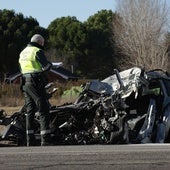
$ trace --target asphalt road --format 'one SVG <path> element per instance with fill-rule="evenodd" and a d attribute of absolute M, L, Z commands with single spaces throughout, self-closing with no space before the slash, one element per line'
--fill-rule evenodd
<path fill-rule="evenodd" d="M 140 144 L 138 145 L 93 145 L 71 146 L 65 146 L 31 147 L 0 147 L 0 169 L 4 170 L 15 169 L 17 170 L 22 169 L 31 169 L 35 170 L 40 169 L 40 170 L 45 169 L 70 170 L 106 170 L 104 169 L 115 170 L 170 170 L 170 144 Z"/>

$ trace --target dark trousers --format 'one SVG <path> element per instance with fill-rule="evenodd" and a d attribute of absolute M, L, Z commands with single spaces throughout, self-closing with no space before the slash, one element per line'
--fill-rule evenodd
<path fill-rule="evenodd" d="M 49 140 L 49 133 L 50 135 L 49 126 L 49 106 L 48 101 L 46 97 L 46 92 L 44 86 L 42 86 L 41 82 L 36 84 L 31 81 L 26 81 L 24 87 L 23 85 L 23 89 L 25 97 L 25 104 L 27 109 L 26 122 L 26 126 L 27 142 L 27 146 L 32 145 L 34 138 L 34 120 L 35 112 L 39 112 L 40 120 L 41 138 L 41 143 L 46 142 Z"/>

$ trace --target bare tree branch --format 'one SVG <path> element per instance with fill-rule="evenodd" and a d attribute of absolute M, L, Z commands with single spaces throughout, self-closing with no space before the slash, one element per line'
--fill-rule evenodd
<path fill-rule="evenodd" d="M 127 56 L 126 61 L 127 65 L 132 66 L 144 66 L 148 69 L 160 68 L 165 69 L 168 67 L 168 60 L 167 47 L 164 42 L 165 40 L 165 34 L 167 33 L 168 19 L 169 11 L 165 0 L 118 0 L 118 7 L 117 11 L 119 16 L 113 23 L 113 27 L 114 37 L 117 46 L 121 51 L 124 56 Z"/>

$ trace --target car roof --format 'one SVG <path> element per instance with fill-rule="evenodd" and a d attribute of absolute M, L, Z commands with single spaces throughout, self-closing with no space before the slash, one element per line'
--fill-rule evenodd
<path fill-rule="evenodd" d="M 165 79 L 170 80 L 170 74 L 167 72 L 160 69 L 157 69 L 153 70 L 146 72 L 147 77 L 150 79 Z"/>

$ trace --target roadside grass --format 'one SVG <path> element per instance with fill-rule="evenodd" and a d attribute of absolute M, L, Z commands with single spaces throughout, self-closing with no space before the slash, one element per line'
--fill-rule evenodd
<path fill-rule="evenodd" d="M 20 86 L 17 84 L 9 84 L 1 83 L 0 86 L 0 110 L 3 109 L 8 114 L 6 115 L 10 115 L 17 111 L 21 110 L 20 109 L 24 104 L 24 96 L 22 92 L 20 90 Z M 49 100 L 50 104 L 53 105 L 61 105 L 65 103 L 71 103 L 75 101 L 81 91 L 80 85 L 86 82 L 85 80 L 82 80 L 78 81 L 70 81 L 62 83 L 56 82 L 55 81 L 53 86 L 58 88 L 58 89 Z"/>

